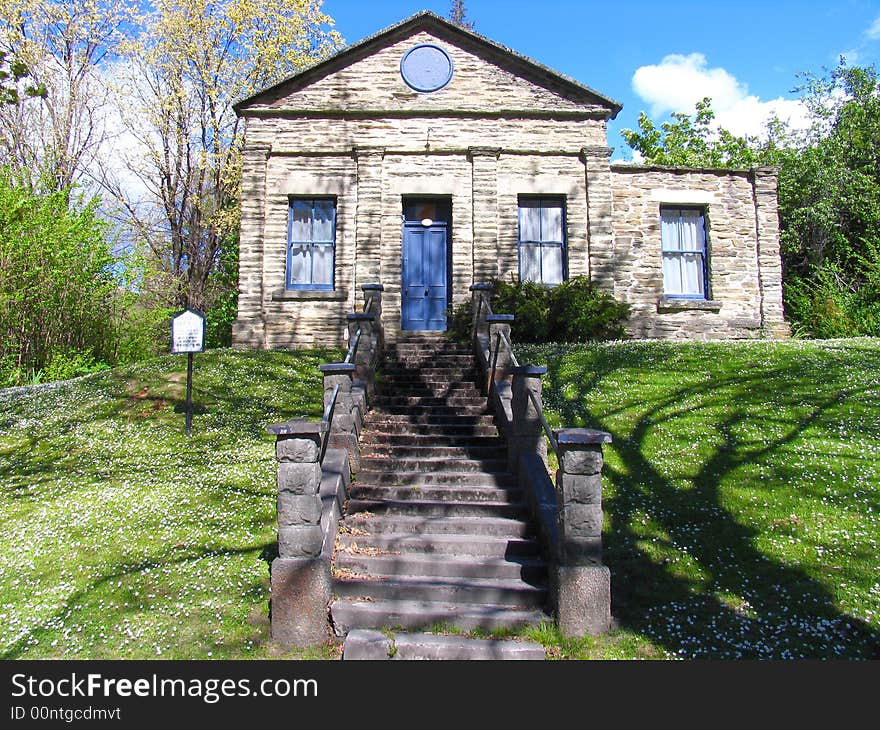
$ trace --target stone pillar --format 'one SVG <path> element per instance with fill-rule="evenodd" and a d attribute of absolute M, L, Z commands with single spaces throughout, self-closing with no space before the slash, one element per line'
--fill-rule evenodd
<path fill-rule="evenodd" d="M 470 290 L 472 295 L 472 325 L 471 327 L 472 337 L 477 337 L 480 335 L 488 335 L 488 331 L 485 320 L 490 311 L 490 303 L 493 290 L 493 285 L 489 283 L 477 283 L 470 286 Z"/>
<path fill-rule="evenodd" d="M 588 241 L 588 275 L 593 282 L 606 293 L 615 295 L 615 262 L 612 218 L 613 214 L 613 202 L 610 160 L 612 149 L 607 147 L 595 146 L 581 149 L 581 160 L 585 167 L 585 176 L 587 195 Z"/>
<path fill-rule="evenodd" d="M 499 335 L 503 335 L 510 341 L 511 322 L 515 319 L 513 314 L 494 314 L 486 317 L 489 333 L 489 357 L 487 365 L 487 379 L 486 383 L 487 393 L 491 392 L 493 386 L 492 379 L 493 375 L 492 368 L 494 363 L 496 369 L 494 376 L 496 382 L 507 378 L 510 365 L 510 350 Z"/>
<path fill-rule="evenodd" d="M 324 422 L 293 421 L 268 427 L 268 431 L 276 435 L 278 539 L 279 556 L 271 564 L 271 639 L 288 646 L 306 646 L 326 641 L 330 632 L 328 612 L 331 585 L 329 551 L 325 551 L 323 531 L 320 524 L 322 505 L 319 493 L 322 475 L 320 463 L 321 443 L 328 427 Z"/>
<path fill-rule="evenodd" d="M 384 289 L 384 285 L 377 283 L 365 284 L 361 286 L 364 296 L 364 300 L 365 312 L 371 312 L 376 315 L 377 321 L 381 321 L 382 309 L 382 300 Z"/>
<path fill-rule="evenodd" d="M 232 341 L 235 346 L 248 348 L 267 347 L 265 324 L 265 311 L 263 288 L 264 207 L 266 194 L 266 171 L 271 145 L 267 142 L 246 144 L 242 154 L 241 225 L 241 245 L 240 250 L 238 312 L 233 326 Z"/>
<path fill-rule="evenodd" d="M 536 407 L 529 393 L 535 394 L 538 403 L 542 403 L 542 385 L 541 376 L 547 372 L 547 368 L 528 365 L 511 368 L 512 378 L 512 398 L 511 403 L 512 421 L 507 440 L 508 448 L 508 462 L 510 470 L 514 473 L 519 473 L 520 457 L 524 454 L 536 454 L 546 463 L 547 445 L 544 437 L 540 411 Z"/>
<path fill-rule="evenodd" d="M 353 153 L 357 164 L 356 258 L 355 283 L 381 281 L 382 206 L 382 195 L 385 147 L 354 147 Z"/>
<path fill-rule="evenodd" d="M 602 563 L 602 502 L 601 475 L 603 464 L 602 444 L 611 443 L 611 435 L 605 432 L 583 428 L 573 428 L 554 431 L 558 444 L 559 470 L 557 474 L 557 489 L 558 564 L 551 579 L 560 630 L 566 636 L 580 636 L 605 632 L 610 629 L 610 571 Z"/>
<path fill-rule="evenodd" d="M 783 316 L 782 277 L 778 207 L 778 169 L 774 167 L 764 167 L 753 170 L 752 178 L 754 194 L 759 278 L 759 287 L 761 299 L 761 321 L 763 329 L 771 336 L 786 337 L 790 334 L 790 329 Z"/>
<path fill-rule="evenodd" d="M 374 354 L 374 358 L 373 362 L 377 362 L 383 355 L 385 346 L 384 329 L 382 319 L 384 286 L 381 284 L 366 284 L 361 287 L 364 295 L 365 312 L 373 313 L 376 316 L 373 322 L 371 350 Z M 375 384 L 371 378 L 370 387 L 372 388 Z"/>
<path fill-rule="evenodd" d="M 335 386 L 339 384 L 339 391 L 330 425 L 328 443 L 329 447 L 344 449 L 348 452 L 352 465 L 355 471 L 358 460 L 359 409 L 354 406 L 352 391 L 353 381 L 356 369 L 355 364 L 345 363 L 332 363 L 318 366 L 323 375 L 324 401 L 325 412 L 330 402 Z"/>
<path fill-rule="evenodd" d="M 468 157 L 472 165 L 473 258 L 473 276 L 475 281 L 486 280 L 499 275 L 498 226 L 498 197 L 497 164 L 501 152 L 500 148 L 471 147 L 468 151 Z"/>
<path fill-rule="evenodd" d="M 373 365 L 376 356 L 374 339 L 376 314 L 364 312 L 362 313 L 350 313 L 346 315 L 348 331 L 348 342 L 353 345 L 358 329 L 361 333 L 358 347 L 353 358 L 353 363 L 356 367 L 356 375 L 366 386 L 370 395 L 372 394 L 373 372 Z"/>

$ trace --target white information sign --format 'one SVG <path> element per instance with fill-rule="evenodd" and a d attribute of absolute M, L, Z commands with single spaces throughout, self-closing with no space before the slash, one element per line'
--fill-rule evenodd
<path fill-rule="evenodd" d="M 191 353 L 204 351 L 205 329 L 205 316 L 191 308 L 178 314 L 172 318 L 172 332 L 171 353 Z"/>

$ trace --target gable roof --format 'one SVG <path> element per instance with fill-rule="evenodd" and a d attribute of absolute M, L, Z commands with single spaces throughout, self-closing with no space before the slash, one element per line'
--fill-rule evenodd
<path fill-rule="evenodd" d="M 273 101 L 294 90 L 302 88 L 319 79 L 354 62 L 370 55 L 378 49 L 423 30 L 430 31 L 484 50 L 503 65 L 519 75 L 559 88 L 576 100 L 606 108 L 613 120 L 623 107 L 620 103 L 579 82 L 511 49 L 474 32 L 464 29 L 425 9 L 400 22 L 345 48 L 324 60 L 320 61 L 293 75 L 233 103 L 233 108 L 238 114 L 252 106 Z"/>

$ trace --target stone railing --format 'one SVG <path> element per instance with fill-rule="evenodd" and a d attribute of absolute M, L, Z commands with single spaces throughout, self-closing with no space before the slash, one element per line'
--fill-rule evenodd
<path fill-rule="evenodd" d="M 319 366 L 323 375 L 324 411 L 321 421 L 293 420 L 267 427 L 267 431 L 276 437 L 278 539 L 278 556 L 271 564 L 271 638 L 286 646 L 307 646 L 324 642 L 331 634 L 328 610 L 331 586 L 331 560 L 343 504 L 347 497 L 352 468 L 357 468 L 359 436 L 364 415 L 373 392 L 375 368 L 382 354 L 384 341 L 381 313 L 382 285 L 364 285 L 364 311 L 346 315 L 350 347 L 344 361 Z"/>
<path fill-rule="evenodd" d="M 544 553 L 550 565 L 550 606 L 564 636 L 579 636 L 602 633 L 610 629 L 610 571 L 602 563 L 602 506 L 601 475 L 603 463 L 602 445 L 612 441 L 609 433 L 584 428 L 550 429 L 543 412 L 541 377 L 548 368 L 519 364 L 511 342 L 510 327 L 514 315 L 495 315 L 490 302 L 492 287 L 488 283 L 471 286 L 473 301 L 473 342 L 476 358 L 482 370 L 484 387 L 507 443 L 509 468 L 517 475 L 537 523 Z M 556 455 L 559 466 L 554 486 L 547 468 L 548 443 Z"/>

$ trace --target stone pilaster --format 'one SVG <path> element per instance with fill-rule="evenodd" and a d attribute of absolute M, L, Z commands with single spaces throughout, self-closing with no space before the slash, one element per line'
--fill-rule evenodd
<path fill-rule="evenodd" d="M 560 630 L 567 636 L 579 636 L 604 632 L 610 629 L 610 572 L 601 562 L 602 527 L 601 474 L 603 463 L 602 445 L 611 441 L 610 434 L 592 429 L 572 428 L 554 432 L 558 445 L 559 470 L 557 474 L 557 523 L 559 542 L 558 564 L 555 568 L 551 579 Z"/>
<path fill-rule="evenodd" d="M 327 606 L 330 596 L 330 572 L 329 551 L 325 550 L 321 520 L 322 504 L 320 494 L 322 472 L 320 463 L 321 443 L 327 429 L 326 423 L 298 420 L 271 426 L 266 430 L 276 436 L 278 538 L 279 556 L 271 564 L 271 621 L 270 632 L 273 640 L 288 646 L 307 646 L 325 641 L 329 634 Z"/>
<path fill-rule="evenodd" d="M 382 216 L 384 163 L 385 147 L 354 147 L 354 155 L 357 165 L 356 257 L 355 280 L 356 285 L 381 280 Z"/>
<path fill-rule="evenodd" d="M 542 404 L 542 375 L 546 374 L 548 368 L 526 365 L 509 368 L 512 375 L 512 398 L 511 403 L 512 421 L 507 440 L 508 446 L 508 462 L 510 470 L 517 474 L 519 470 L 520 459 L 523 454 L 536 454 L 546 463 L 547 446 L 544 436 L 540 412 L 529 394 L 534 395 L 538 403 Z"/>
<path fill-rule="evenodd" d="M 507 378 L 511 364 L 511 353 L 504 341 L 510 342 L 511 323 L 514 319 L 514 315 L 508 314 L 494 314 L 486 317 L 486 321 L 488 325 L 489 345 L 489 354 L 487 366 L 487 393 L 492 390 L 493 364 L 495 367 L 494 378 L 496 382 Z"/>
<path fill-rule="evenodd" d="M 344 449 L 348 452 L 352 467 L 356 469 L 358 462 L 358 435 L 359 431 L 358 412 L 354 403 L 352 389 L 356 366 L 348 363 L 332 363 L 318 366 L 323 375 L 324 398 L 323 400 L 325 411 L 330 403 L 336 385 L 340 386 L 331 420 L 328 438 L 330 447 Z"/>
<path fill-rule="evenodd" d="M 586 147 L 581 149 L 581 159 L 585 168 L 585 178 L 587 194 L 588 242 L 588 259 L 587 274 L 601 289 L 612 295 L 615 293 L 615 265 L 613 227 L 613 197 L 610 162 L 611 148 L 605 147 Z"/>
<path fill-rule="evenodd" d="M 359 330 L 361 334 L 357 349 L 354 354 L 353 363 L 356 369 L 356 377 L 364 383 L 368 389 L 368 395 L 372 396 L 373 380 L 373 364 L 376 358 L 374 333 L 376 329 L 375 325 L 376 315 L 372 313 L 363 312 L 346 314 L 349 344 L 353 344 Z"/>
<path fill-rule="evenodd" d="M 264 210 L 266 194 L 266 175 L 270 144 L 250 144 L 244 148 L 242 161 L 241 232 L 239 263 L 239 289 L 237 318 L 233 325 L 232 342 L 237 347 L 266 347 L 264 287 Z"/>
<path fill-rule="evenodd" d="M 789 328 L 783 317 L 782 286 L 782 273 L 778 205 L 778 169 L 771 167 L 754 169 L 752 179 L 754 191 L 756 222 L 757 248 L 761 302 L 761 322 L 765 332 L 770 335 L 784 337 L 790 334 Z"/>
<path fill-rule="evenodd" d="M 494 148 L 470 147 L 468 151 L 468 157 L 472 166 L 473 260 L 473 274 L 475 282 L 499 276 L 498 223 L 498 183 L 497 164 L 501 149 Z"/>

